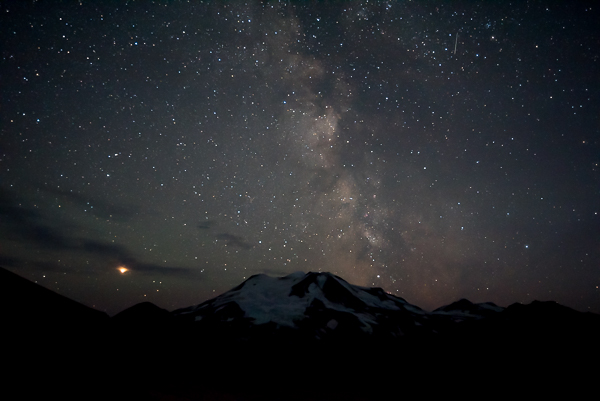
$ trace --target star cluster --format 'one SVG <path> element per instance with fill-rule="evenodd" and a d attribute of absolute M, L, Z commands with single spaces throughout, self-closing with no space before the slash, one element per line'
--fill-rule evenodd
<path fill-rule="evenodd" d="M 1 11 L 3 39 L 0 145 L 0 262 L 4 266 L 51 289 L 113 314 L 144 299 L 169 309 L 198 303 L 226 290 L 254 274 L 284 275 L 296 271 L 330 271 L 358 285 L 380 287 L 429 310 L 461 298 L 505 304 L 551 299 L 581 310 L 600 312 L 600 159 L 598 9 L 594 4 L 549 2 L 440 4 L 432 1 L 307 3 L 299 2 L 180 2 L 51 4 L 46 2 L 4 4 Z"/>

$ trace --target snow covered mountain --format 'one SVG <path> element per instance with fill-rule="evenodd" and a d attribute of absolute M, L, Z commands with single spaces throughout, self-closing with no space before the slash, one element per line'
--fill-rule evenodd
<path fill-rule="evenodd" d="M 504 310 L 505 308 L 500 307 L 490 302 L 475 304 L 465 298 L 448 305 L 435 309 L 432 313 L 433 315 L 442 316 L 448 316 L 453 321 L 458 322 L 468 320 L 478 320 L 487 317 L 491 317 Z"/>
<path fill-rule="evenodd" d="M 220 335 L 227 331 L 246 338 L 253 337 L 253 333 L 260 332 L 261 336 L 275 334 L 319 340 L 391 339 L 405 337 L 435 336 L 441 331 L 446 331 L 449 324 L 467 319 L 478 319 L 500 312 L 504 309 L 492 304 L 476 304 L 463 300 L 430 313 L 398 297 L 388 294 L 380 288 L 369 288 L 352 285 L 341 278 L 330 273 L 298 272 L 277 279 L 266 275 L 255 275 L 231 290 L 215 298 L 198 305 L 177 310 L 172 313 L 174 317 L 203 326 L 206 330 L 218 328 Z"/>
<path fill-rule="evenodd" d="M 505 308 L 489 303 L 473 303 L 464 299 L 428 312 L 378 288 L 369 288 L 353 285 L 330 273 L 297 272 L 281 278 L 258 275 L 253 276 L 231 290 L 203 303 L 171 312 L 172 320 L 179 323 L 182 331 L 214 343 L 241 344 L 251 343 L 271 346 L 277 343 L 304 345 L 308 343 L 340 347 L 350 344 L 356 348 L 359 344 L 364 350 L 374 346 L 382 348 L 403 347 L 413 350 L 416 346 L 443 348 L 460 344 L 463 350 L 469 349 L 476 354 L 479 347 L 490 348 L 492 344 L 515 347 L 536 347 L 545 342 L 554 344 L 558 341 L 576 341 L 587 344 L 600 330 L 600 315 L 579 312 L 552 302 L 534 302 L 529 305 L 515 304 Z"/>

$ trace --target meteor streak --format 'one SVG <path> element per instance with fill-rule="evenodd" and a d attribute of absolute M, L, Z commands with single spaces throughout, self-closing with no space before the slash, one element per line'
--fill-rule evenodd
<path fill-rule="evenodd" d="M 458 33 L 456 34 L 455 43 L 454 54 L 456 55 L 457 46 L 458 34 Z"/>

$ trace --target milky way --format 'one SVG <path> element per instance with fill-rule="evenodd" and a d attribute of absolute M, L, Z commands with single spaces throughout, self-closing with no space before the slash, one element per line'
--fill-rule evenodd
<path fill-rule="evenodd" d="M 429 310 L 462 298 L 508 304 L 536 299 L 557 301 L 580 310 L 600 311 L 600 158 L 598 10 L 593 3 L 443 4 L 428 1 L 319 3 L 151 3 L 56 5 L 34 3 L 4 5 L 1 25 L 3 30 L 0 171 L 0 264 L 51 289 L 112 314 L 146 299 L 168 309 L 196 304 L 233 287 L 253 274 L 285 275 L 297 271 L 329 271 L 361 286 L 376 286 Z"/>

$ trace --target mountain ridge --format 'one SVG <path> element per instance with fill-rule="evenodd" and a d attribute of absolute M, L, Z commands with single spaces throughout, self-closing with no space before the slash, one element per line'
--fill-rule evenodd
<path fill-rule="evenodd" d="M 105 399 L 118 392 L 127 399 L 169 399 L 175 395 L 183 399 L 206 399 L 206 393 L 235 394 L 234 399 L 282 399 L 281 393 L 293 389 L 298 395 L 295 399 L 339 399 L 340 383 L 352 383 L 352 391 L 346 392 L 346 399 L 360 400 L 377 399 L 391 389 L 399 378 L 416 386 L 428 386 L 430 376 L 447 385 L 467 379 L 471 382 L 487 383 L 488 377 L 502 376 L 501 367 L 510 364 L 550 376 L 559 373 L 562 381 L 587 379 L 589 372 L 573 369 L 600 356 L 597 341 L 600 335 L 600 315 L 580 312 L 553 302 L 535 301 L 528 305 L 516 304 L 503 308 L 491 303 L 476 304 L 464 299 L 428 312 L 380 289 L 356 286 L 331 273 L 296 273 L 278 278 L 257 274 L 229 291 L 199 304 L 169 312 L 149 302 L 137 304 L 112 317 L 98 320 L 86 330 L 77 329 L 81 324 L 43 318 L 45 326 L 20 324 L 40 318 L 36 305 L 18 309 L 23 316 L 13 321 L 4 320 L 12 333 L 6 361 L 15 368 L 13 372 L 27 371 L 27 375 L 10 377 L 7 383 L 29 389 L 28 382 L 33 379 L 51 389 L 68 376 L 74 400 L 91 388 L 98 389 L 98 399 Z M 325 391 L 316 395 L 310 385 L 298 387 L 292 383 L 298 378 L 318 381 Z M 127 384 L 122 391 L 123 382 L 113 380 L 116 371 L 127 374 Z M 14 309 L 16 301 L 3 297 L 2 310 Z M 57 369 L 55 360 L 66 363 L 67 368 Z M 62 395 L 66 388 L 60 386 L 55 390 Z M 1 285 L 10 286 L 11 276 Z M 44 302 L 44 297 L 36 296 L 36 302 Z M 267 377 L 270 386 L 261 386 Z M 155 398 L 158 393 L 168 398 Z M 371 383 L 381 383 L 375 389 Z"/>

